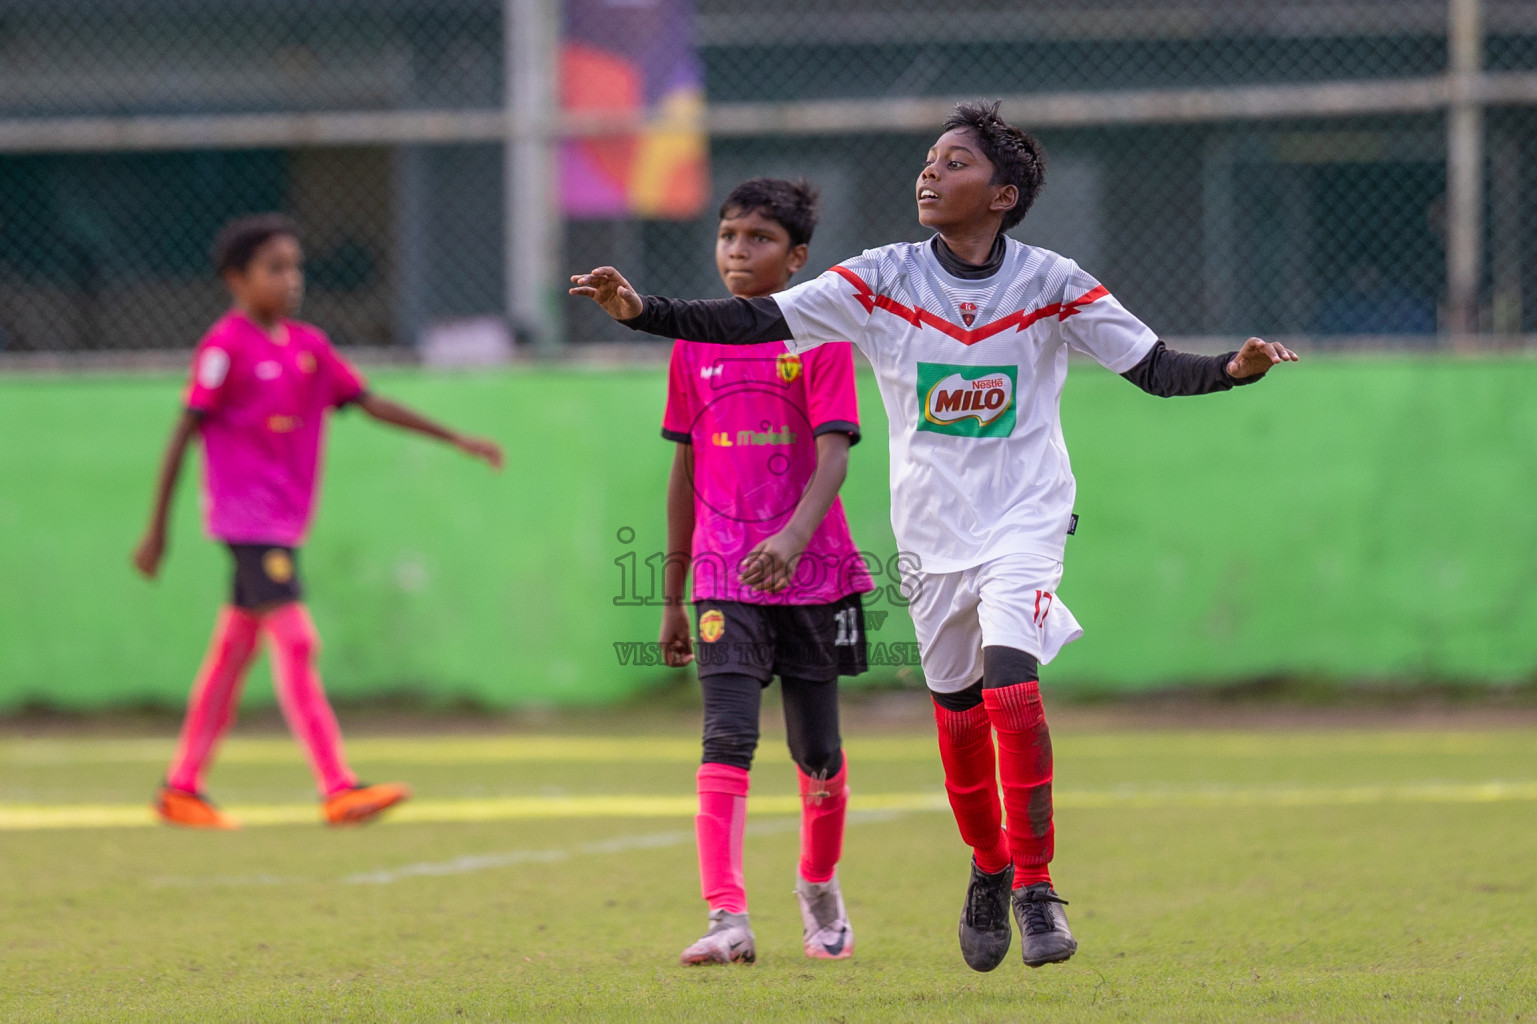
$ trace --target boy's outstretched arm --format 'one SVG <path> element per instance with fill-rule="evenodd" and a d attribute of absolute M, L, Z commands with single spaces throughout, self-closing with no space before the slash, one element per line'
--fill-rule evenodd
<path fill-rule="evenodd" d="M 1213 393 L 1256 382 L 1276 364 L 1299 360 L 1297 354 L 1279 344 L 1266 342 L 1258 338 L 1249 338 L 1240 350 L 1217 356 L 1207 356 L 1170 350 L 1159 340 L 1141 361 L 1120 375 L 1148 393 L 1160 397 L 1188 396 Z"/>
<path fill-rule="evenodd" d="M 778 592 L 790 587 L 793 578 L 796 561 L 827 514 L 846 477 L 851 439 L 847 433 L 829 432 L 817 436 L 817 465 L 812 479 L 787 525 L 759 544 L 744 558 L 739 575 L 740 582 L 759 590 Z"/>
<path fill-rule="evenodd" d="M 693 498 L 693 452 L 690 444 L 677 443 L 668 483 L 667 498 L 667 548 L 663 569 L 663 610 L 659 642 L 665 664 L 670 667 L 683 667 L 693 661 L 692 632 L 686 608 L 686 583 L 692 560 L 692 537 L 695 525 Z"/>
<path fill-rule="evenodd" d="M 403 405 L 372 393 L 365 393 L 357 399 L 356 404 L 373 419 L 446 442 L 466 453 L 485 462 L 499 470 L 505 464 L 502 449 L 493 441 L 464 435 L 438 424 Z"/>
<path fill-rule="evenodd" d="M 572 275 L 569 294 L 591 298 L 612 317 L 630 328 L 659 336 L 728 344 L 753 344 L 789 339 L 792 334 L 779 306 L 772 297 L 683 300 L 652 296 L 641 297 L 616 269 L 601 266 L 586 274 Z"/>
<path fill-rule="evenodd" d="M 166 540 L 166 528 L 171 502 L 187 448 L 200 420 L 200 414 L 191 410 L 183 410 L 172 430 L 161 464 L 150 522 L 132 557 L 133 566 L 146 578 L 155 579 L 165 552 Z"/>

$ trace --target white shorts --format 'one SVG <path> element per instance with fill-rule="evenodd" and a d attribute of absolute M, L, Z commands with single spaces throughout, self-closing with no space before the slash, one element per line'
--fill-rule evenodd
<path fill-rule="evenodd" d="M 1084 632 L 1069 609 L 1055 596 L 1062 577 L 1062 563 L 1040 555 L 1008 555 L 958 572 L 933 574 L 920 571 L 906 573 L 911 582 L 905 586 L 928 688 L 939 693 L 952 693 L 967 688 L 982 678 L 983 646 L 1003 646 L 1024 650 L 1044 665 Z"/>

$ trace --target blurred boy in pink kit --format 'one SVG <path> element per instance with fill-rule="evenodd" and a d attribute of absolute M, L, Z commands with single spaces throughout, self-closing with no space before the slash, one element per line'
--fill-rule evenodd
<path fill-rule="evenodd" d="M 132 558 L 137 570 L 153 580 L 165 553 L 169 508 L 186 449 L 196 433 L 204 444 L 203 508 L 206 533 L 229 547 L 235 564 L 231 602 L 220 611 L 209 651 L 194 683 L 178 748 L 154 807 L 164 822 L 185 827 L 227 829 L 239 826 L 204 795 L 203 778 L 219 742 L 232 721 L 244 674 L 264 638 L 271 646 L 276 695 L 287 722 L 306 750 L 322 798 L 324 819 L 334 826 L 366 822 L 410 795 L 403 783 L 363 785 L 346 764 L 338 725 L 317 671 L 319 637 L 303 600 L 297 556 L 314 512 L 326 417 L 330 411 L 354 405 L 374 419 L 444 441 L 499 469 L 504 457 L 495 443 L 462 435 L 369 391 L 363 376 L 338 353 L 320 329 L 288 318 L 297 311 L 303 292 L 302 252 L 295 223 L 278 214 L 265 214 L 239 219 L 223 229 L 214 249 L 215 267 L 234 299 L 232 309 L 212 326 L 196 348 L 182 413 L 173 430 L 162 464 L 150 523 Z"/>

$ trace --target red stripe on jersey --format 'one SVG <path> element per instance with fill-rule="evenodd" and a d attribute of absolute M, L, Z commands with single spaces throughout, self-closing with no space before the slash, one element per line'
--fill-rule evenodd
<path fill-rule="evenodd" d="M 1067 303 L 1055 303 L 1032 310 L 1020 310 L 980 327 L 968 330 L 935 313 L 921 307 L 911 308 L 886 295 L 876 295 L 860 275 L 839 264 L 830 269 L 854 285 L 856 292 L 854 297 L 868 313 L 877 308 L 885 310 L 918 327 L 932 327 L 968 346 L 987 339 L 1012 327 L 1019 331 L 1023 331 L 1040 320 L 1055 316 L 1061 321 L 1080 312 L 1082 308 L 1108 295 L 1108 291 L 1102 284 Z"/>

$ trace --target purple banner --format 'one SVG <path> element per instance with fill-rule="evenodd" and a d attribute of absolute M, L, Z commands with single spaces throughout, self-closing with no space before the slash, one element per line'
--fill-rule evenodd
<path fill-rule="evenodd" d="M 692 0 L 565 0 L 560 73 L 561 106 L 566 112 L 633 116 L 644 125 L 638 133 L 568 140 L 562 147 L 561 193 L 563 213 L 576 218 L 641 217 L 684 220 L 698 215 L 709 199 L 708 155 L 703 126 L 704 99 L 702 66 L 694 46 Z"/>

